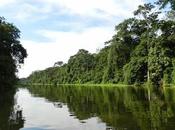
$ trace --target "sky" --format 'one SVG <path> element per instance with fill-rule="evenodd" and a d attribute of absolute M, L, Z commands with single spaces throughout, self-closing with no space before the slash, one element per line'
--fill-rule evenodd
<path fill-rule="evenodd" d="M 7 22 L 12 23 L 21 30 L 21 43 L 28 53 L 28 57 L 25 59 L 25 63 L 21 67 L 18 73 L 18 75 L 20 78 L 29 76 L 33 71 L 38 70 L 42 70 L 49 67 L 53 66 L 55 62 L 59 61 L 63 61 L 65 63 L 68 61 L 69 57 L 77 53 L 79 49 L 85 49 L 94 54 L 100 48 L 104 47 L 104 42 L 110 40 L 115 32 L 114 29 L 117 24 L 121 22 L 125 19 L 133 16 L 133 11 L 137 9 L 138 5 L 143 4 L 145 0 L 0 0 L 0 15 L 6 18 Z"/>

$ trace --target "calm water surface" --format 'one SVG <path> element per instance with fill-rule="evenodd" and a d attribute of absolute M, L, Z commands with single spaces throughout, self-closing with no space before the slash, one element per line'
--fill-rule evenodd
<path fill-rule="evenodd" d="M 16 92 L 14 100 L 9 108 L 10 104 L 2 105 L 0 112 L 0 124 L 5 124 L 4 127 L 0 126 L 0 130 L 67 130 L 175 130 L 175 88 L 168 88 L 158 93 L 151 92 L 149 89 L 116 87 L 111 87 L 109 88 L 105 87 L 65 86 L 54 87 L 48 86 L 35 86 L 28 88 L 21 88 Z"/>
<path fill-rule="evenodd" d="M 18 105 L 20 105 L 23 110 L 23 115 L 26 121 L 25 120 L 24 126 L 21 130 L 69 130 L 102 130 L 106 128 L 106 124 L 101 122 L 99 118 L 97 117 L 92 117 L 81 121 L 75 116 L 70 111 L 68 107 L 65 103 L 59 102 L 51 102 L 45 97 L 35 97 L 26 89 L 21 89 L 16 94 L 18 97 L 17 101 Z M 52 95 L 53 94 L 49 95 L 52 96 Z"/>

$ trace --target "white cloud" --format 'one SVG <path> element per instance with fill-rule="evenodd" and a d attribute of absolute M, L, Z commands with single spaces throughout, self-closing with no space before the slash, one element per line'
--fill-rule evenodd
<path fill-rule="evenodd" d="M 40 17 L 45 14 L 45 15 L 49 15 L 49 13 L 60 14 L 69 14 L 82 16 L 87 17 L 92 17 L 99 18 L 110 19 L 114 17 L 121 17 L 125 18 L 127 17 L 131 17 L 134 10 L 137 9 L 137 6 L 144 3 L 142 2 L 145 0 L 36 0 L 38 1 L 32 0 L 29 2 L 26 0 L 17 0 L 19 1 L 13 0 L 0 0 L 0 6 L 8 5 L 13 3 L 12 7 L 18 7 L 16 11 L 14 12 L 17 12 L 15 16 L 17 20 L 28 20 L 31 16 L 40 14 L 41 15 L 37 17 Z"/>
<path fill-rule="evenodd" d="M 138 5 L 143 4 L 144 0 L 63 0 L 38 0 L 42 3 L 45 3 L 46 5 L 50 5 L 53 7 L 57 7 L 62 8 L 62 12 L 64 10 L 65 13 L 75 14 L 83 16 L 101 17 L 106 18 L 106 19 L 111 17 L 112 16 L 128 17 L 132 16 L 133 11 L 136 9 Z"/>
<path fill-rule="evenodd" d="M 24 40 L 21 42 L 28 52 L 28 58 L 26 59 L 25 64 L 22 68 L 19 73 L 19 77 L 25 77 L 29 75 L 32 71 L 44 69 L 48 67 L 49 67 L 53 66 L 54 62 L 61 60 L 65 62 L 69 59 L 70 56 L 75 54 L 78 50 L 82 48 L 87 50 L 93 53 L 96 52 L 96 49 L 101 48 L 104 44 L 104 42 L 110 39 L 113 33 L 113 31 L 108 28 L 90 28 L 82 32 L 64 32 L 50 31 L 44 30 L 40 31 L 41 34 L 46 37 L 50 39 L 50 42 L 40 43 L 33 41 L 28 41 Z"/>
<path fill-rule="evenodd" d="M 115 15 L 113 16 L 120 15 L 127 16 L 131 14 L 133 10 L 137 8 L 138 5 L 143 4 L 143 0 L 107 0 L 71 0 L 42 0 L 42 2 L 56 6 L 56 5 L 68 10 L 71 13 L 73 13 L 81 15 L 94 15 L 101 14 L 98 12 L 103 12 L 103 16 L 105 13 L 109 15 Z"/>
<path fill-rule="evenodd" d="M 26 22 L 26 20 L 30 20 L 31 22 L 31 20 L 35 21 L 43 19 L 47 17 L 46 13 L 47 14 L 49 13 L 53 10 L 52 9 L 51 7 L 46 5 L 47 6 L 38 7 L 35 5 L 34 5 L 27 3 L 22 3 L 21 1 L 20 5 L 21 4 L 18 8 L 13 17 L 14 18 L 19 20 L 20 21 Z"/>
<path fill-rule="evenodd" d="M 11 4 L 15 2 L 15 0 L 0 0 L 0 7 Z"/>

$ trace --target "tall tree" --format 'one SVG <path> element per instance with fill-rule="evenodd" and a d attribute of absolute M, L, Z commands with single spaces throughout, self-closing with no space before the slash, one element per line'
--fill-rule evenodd
<path fill-rule="evenodd" d="M 24 62 L 24 58 L 28 57 L 27 56 L 27 52 L 26 51 L 20 43 L 19 39 L 20 37 L 20 33 L 19 29 L 14 26 L 13 24 L 6 22 L 6 20 L 2 17 L 0 17 L 0 84 L 4 87 L 0 87 L 0 89 L 5 89 L 5 87 L 9 86 L 15 82 L 16 80 L 16 76 L 15 74 L 20 66 L 20 64 L 23 64 Z"/>

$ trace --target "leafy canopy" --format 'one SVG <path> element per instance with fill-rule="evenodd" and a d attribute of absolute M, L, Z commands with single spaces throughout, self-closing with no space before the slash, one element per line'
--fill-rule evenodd
<path fill-rule="evenodd" d="M 15 81 L 16 77 L 15 73 L 17 72 L 17 68 L 21 66 L 19 65 L 24 63 L 24 59 L 27 57 L 27 53 L 26 51 L 20 43 L 19 39 L 20 37 L 20 33 L 19 29 L 14 26 L 13 24 L 6 22 L 6 20 L 2 17 L 0 17 L 0 76 L 1 74 L 0 80 L 0 84 L 5 85 L 3 86 L 10 84 Z"/>

